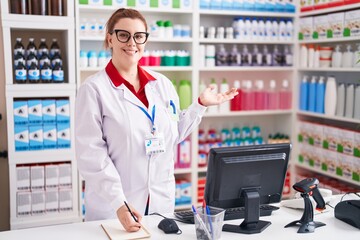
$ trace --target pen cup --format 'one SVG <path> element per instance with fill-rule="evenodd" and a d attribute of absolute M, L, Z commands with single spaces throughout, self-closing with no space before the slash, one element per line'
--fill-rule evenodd
<path fill-rule="evenodd" d="M 225 210 L 224 209 L 208 206 L 208 211 L 206 211 L 206 209 L 202 207 L 197 208 L 197 214 L 194 215 L 195 228 L 196 232 L 197 240 L 217 240 L 221 238 L 221 235 L 224 217 Z"/>

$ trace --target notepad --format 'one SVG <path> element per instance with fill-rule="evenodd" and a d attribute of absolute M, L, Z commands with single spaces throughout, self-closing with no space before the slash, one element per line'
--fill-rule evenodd
<path fill-rule="evenodd" d="M 101 226 L 109 238 L 111 240 L 124 240 L 143 239 L 150 238 L 151 235 L 147 229 L 142 224 L 142 226 L 139 231 L 135 232 L 127 232 L 123 227 L 120 222 L 116 219 L 112 220 L 110 220 L 105 222 L 101 224 Z"/>

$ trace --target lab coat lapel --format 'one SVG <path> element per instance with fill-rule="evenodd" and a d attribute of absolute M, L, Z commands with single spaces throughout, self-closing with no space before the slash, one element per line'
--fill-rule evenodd
<path fill-rule="evenodd" d="M 123 93 L 123 95 L 124 99 L 136 105 L 145 108 L 143 109 L 147 109 L 145 105 L 128 89 L 124 84 L 123 84 L 118 87 Z"/>
<path fill-rule="evenodd" d="M 155 103 L 156 105 L 156 97 L 158 94 L 156 87 L 157 81 L 150 81 L 146 84 L 145 88 L 145 92 L 149 105 L 149 109 L 152 109 L 152 105 L 153 107 Z"/>

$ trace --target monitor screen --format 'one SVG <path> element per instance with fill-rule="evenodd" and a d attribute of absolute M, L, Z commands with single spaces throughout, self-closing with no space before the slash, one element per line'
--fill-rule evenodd
<path fill-rule="evenodd" d="M 245 218 L 244 222 L 251 222 L 259 220 L 259 212 L 247 211 L 250 205 L 253 209 L 254 205 L 274 203 L 280 202 L 291 149 L 291 144 L 270 144 L 216 148 L 210 149 L 208 168 L 206 177 L 205 196 L 205 200 L 208 205 L 225 209 L 230 208 L 245 207 Z"/>

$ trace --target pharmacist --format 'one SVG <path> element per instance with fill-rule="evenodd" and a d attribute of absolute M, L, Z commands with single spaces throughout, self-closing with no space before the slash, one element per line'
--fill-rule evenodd
<path fill-rule="evenodd" d="M 138 60 L 142 57 L 148 36 L 146 20 L 137 10 L 121 8 L 114 12 L 107 23 L 105 45 L 112 53 L 112 59 L 104 69 L 89 77 L 79 89 L 76 101 L 75 128 L 76 152 L 78 168 L 85 181 L 86 186 L 85 197 L 86 220 L 96 220 L 114 218 L 118 217 L 121 223 L 127 231 L 137 231 L 140 226 L 133 218 L 124 203 L 127 202 L 136 219 L 141 221 L 141 216 L 151 212 L 174 212 L 175 194 L 174 163 L 176 145 L 184 140 L 200 122 L 207 106 L 220 104 L 231 99 L 237 94 L 236 89 L 232 89 L 225 93 L 212 93 L 214 86 L 210 86 L 201 93 L 197 101 L 184 111 L 179 111 L 179 98 L 171 81 L 160 73 L 144 69 L 138 65 Z"/>

